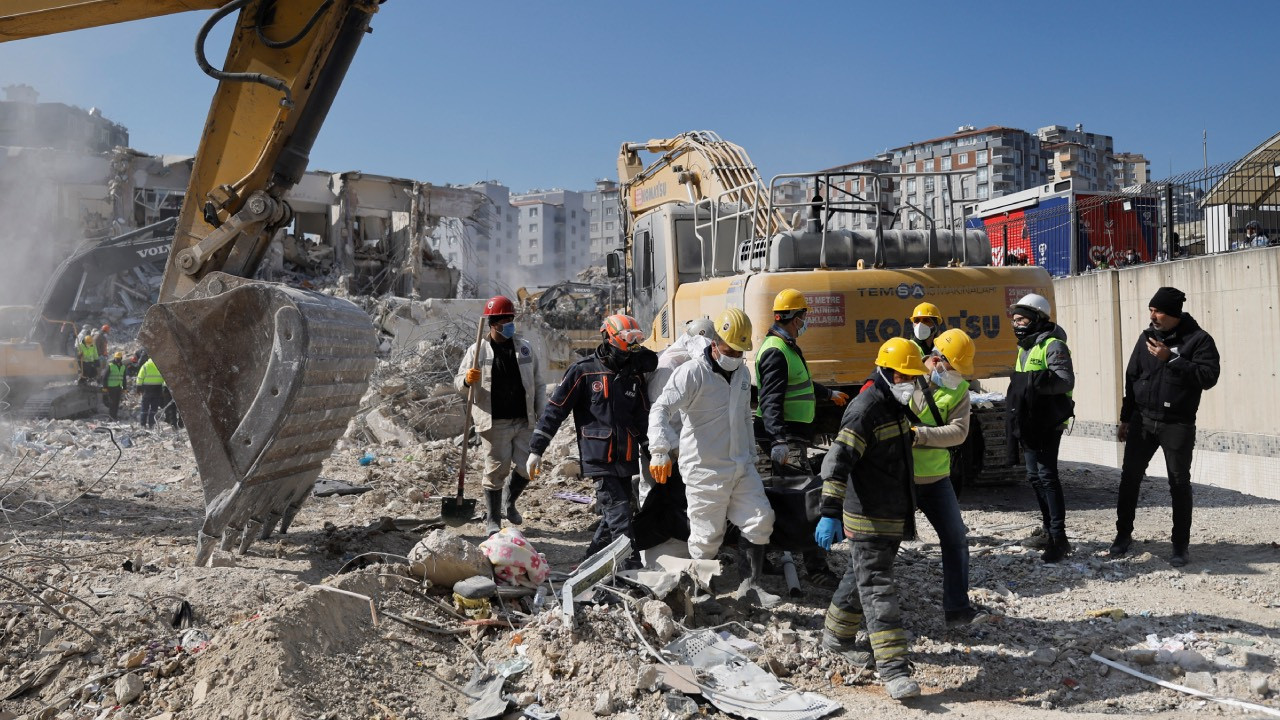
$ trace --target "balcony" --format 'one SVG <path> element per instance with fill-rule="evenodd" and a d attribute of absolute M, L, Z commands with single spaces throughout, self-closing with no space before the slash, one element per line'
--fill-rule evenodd
<path fill-rule="evenodd" d="M 991 182 L 997 184 L 1009 184 L 1015 182 L 1015 174 L 1011 172 L 1001 172 L 997 173 L 991 173 Z"/>
<path fill-rule="evenodd" d="M 992 155 L 991 160 L 991 165 L 996 166 L 1003 166 L 1010 167 L 1014 165 L 1013 159 L 1013 155 Z"/>

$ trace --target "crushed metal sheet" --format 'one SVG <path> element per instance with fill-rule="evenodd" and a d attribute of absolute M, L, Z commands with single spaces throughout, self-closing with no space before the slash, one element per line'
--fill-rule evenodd
<path fill-rule="evenodd" d="M 320 497 L 358 495 L 371 491 L 373 487 L 353 485 L 342 481 L 320 477 L 313 486 L 313 496 Z"/>
<path fill-rule="evenodd" d="M 630 541 L 626 536 L 621 536 L 609 545 L 592 556 L 580 565 L 578 570 L 563 583 L 561 596 L 562 612 L 565 621 L 571 628 L 574 623 L 574 600 L 586 600 L 589 596 L 583 594 L 605 579 L 613 576 L 621 565 L 632 553 Z"/>
<path fill-rule="evenodd" d="M 688 632 L 665 647 L 663 653 L 698 670 L 703 696 L 721 711 L 754 720 L 817 720 L 841 709 L 841 705 L 816 693 L 799 691 L 752 662 L 734 647 L 746 642 L 727 633 L 720 635 L 710 629 Z"/>

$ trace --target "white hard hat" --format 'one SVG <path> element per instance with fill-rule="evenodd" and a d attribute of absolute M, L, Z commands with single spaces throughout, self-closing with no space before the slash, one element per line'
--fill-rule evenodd
<path fill-rule="evenodd" d="M 1049 301 L 1044 297 L 1038 294 L 1032 293 L 1026 295 L 1022 298 L 1010 308 L 1010 313 L 1016 313 L 1020 310 L 1030 310 L 1037 314 L 1042 319 L 1049 319 L 1051 312 Z"/>
<path fill-rule="evenodd" d="M 690 337 L 701 336 L 713 339 L 715 334 L 715 326 L 711 319 L 706 317 L 701 317 L 687 323 L 685 334 Z"/>

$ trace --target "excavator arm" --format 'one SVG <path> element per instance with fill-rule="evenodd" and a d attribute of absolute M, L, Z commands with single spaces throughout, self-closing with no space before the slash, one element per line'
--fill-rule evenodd
<path fill-rule="evenodd" d="M 196 38 L 196 61 L 204 72 L 218 81 L 177 225 L 157 305 L 148 310 L 140 336 L 165 378 L 187 426 L 204 486 L 206 517 L 199 534 L 195 563 L 204 565 L 217 544 L 243 552 L 258 538 L 288 527 L 359 404 L 374 366 L 375 339 L 369 317 L 348 301 L 274 284 L 251 281 L 276 230 L 292 222 L 285 194 L 305 173 L 311 147 L 379 2 L 372 0 L 9 0 L 0 6 L 0 42 L 186 11 L 215 8 Z M 230 47 L 220 67 L 209 60 L 204 49 L 209 31 L 221 21 L 235 22 Z"/>

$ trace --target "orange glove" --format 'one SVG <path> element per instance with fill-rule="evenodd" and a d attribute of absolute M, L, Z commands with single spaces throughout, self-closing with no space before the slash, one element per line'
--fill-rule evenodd
<path fill-rule="evenodd" d="M 651 475 L 656 483 L 661 484 L 665 484 L 671 475 L 672 465 L 670 458 L 664 453 L 661 457 L 656 456 L 652 458 L 649 467 Z"/>
<path fill-rule="evenodd" d="M 464 379 L 465 384 L 469 386 L 475 385 L 480 380 L 481 374 L 478 368 L 471 368 L 466 371 Z"/>
<path fill-rule="evenodd" d="M 849 402 L 849 395 L 843 392 L 835 390 L 832 390 L 830 399 L 836 406 L 843 407 Z"/>

